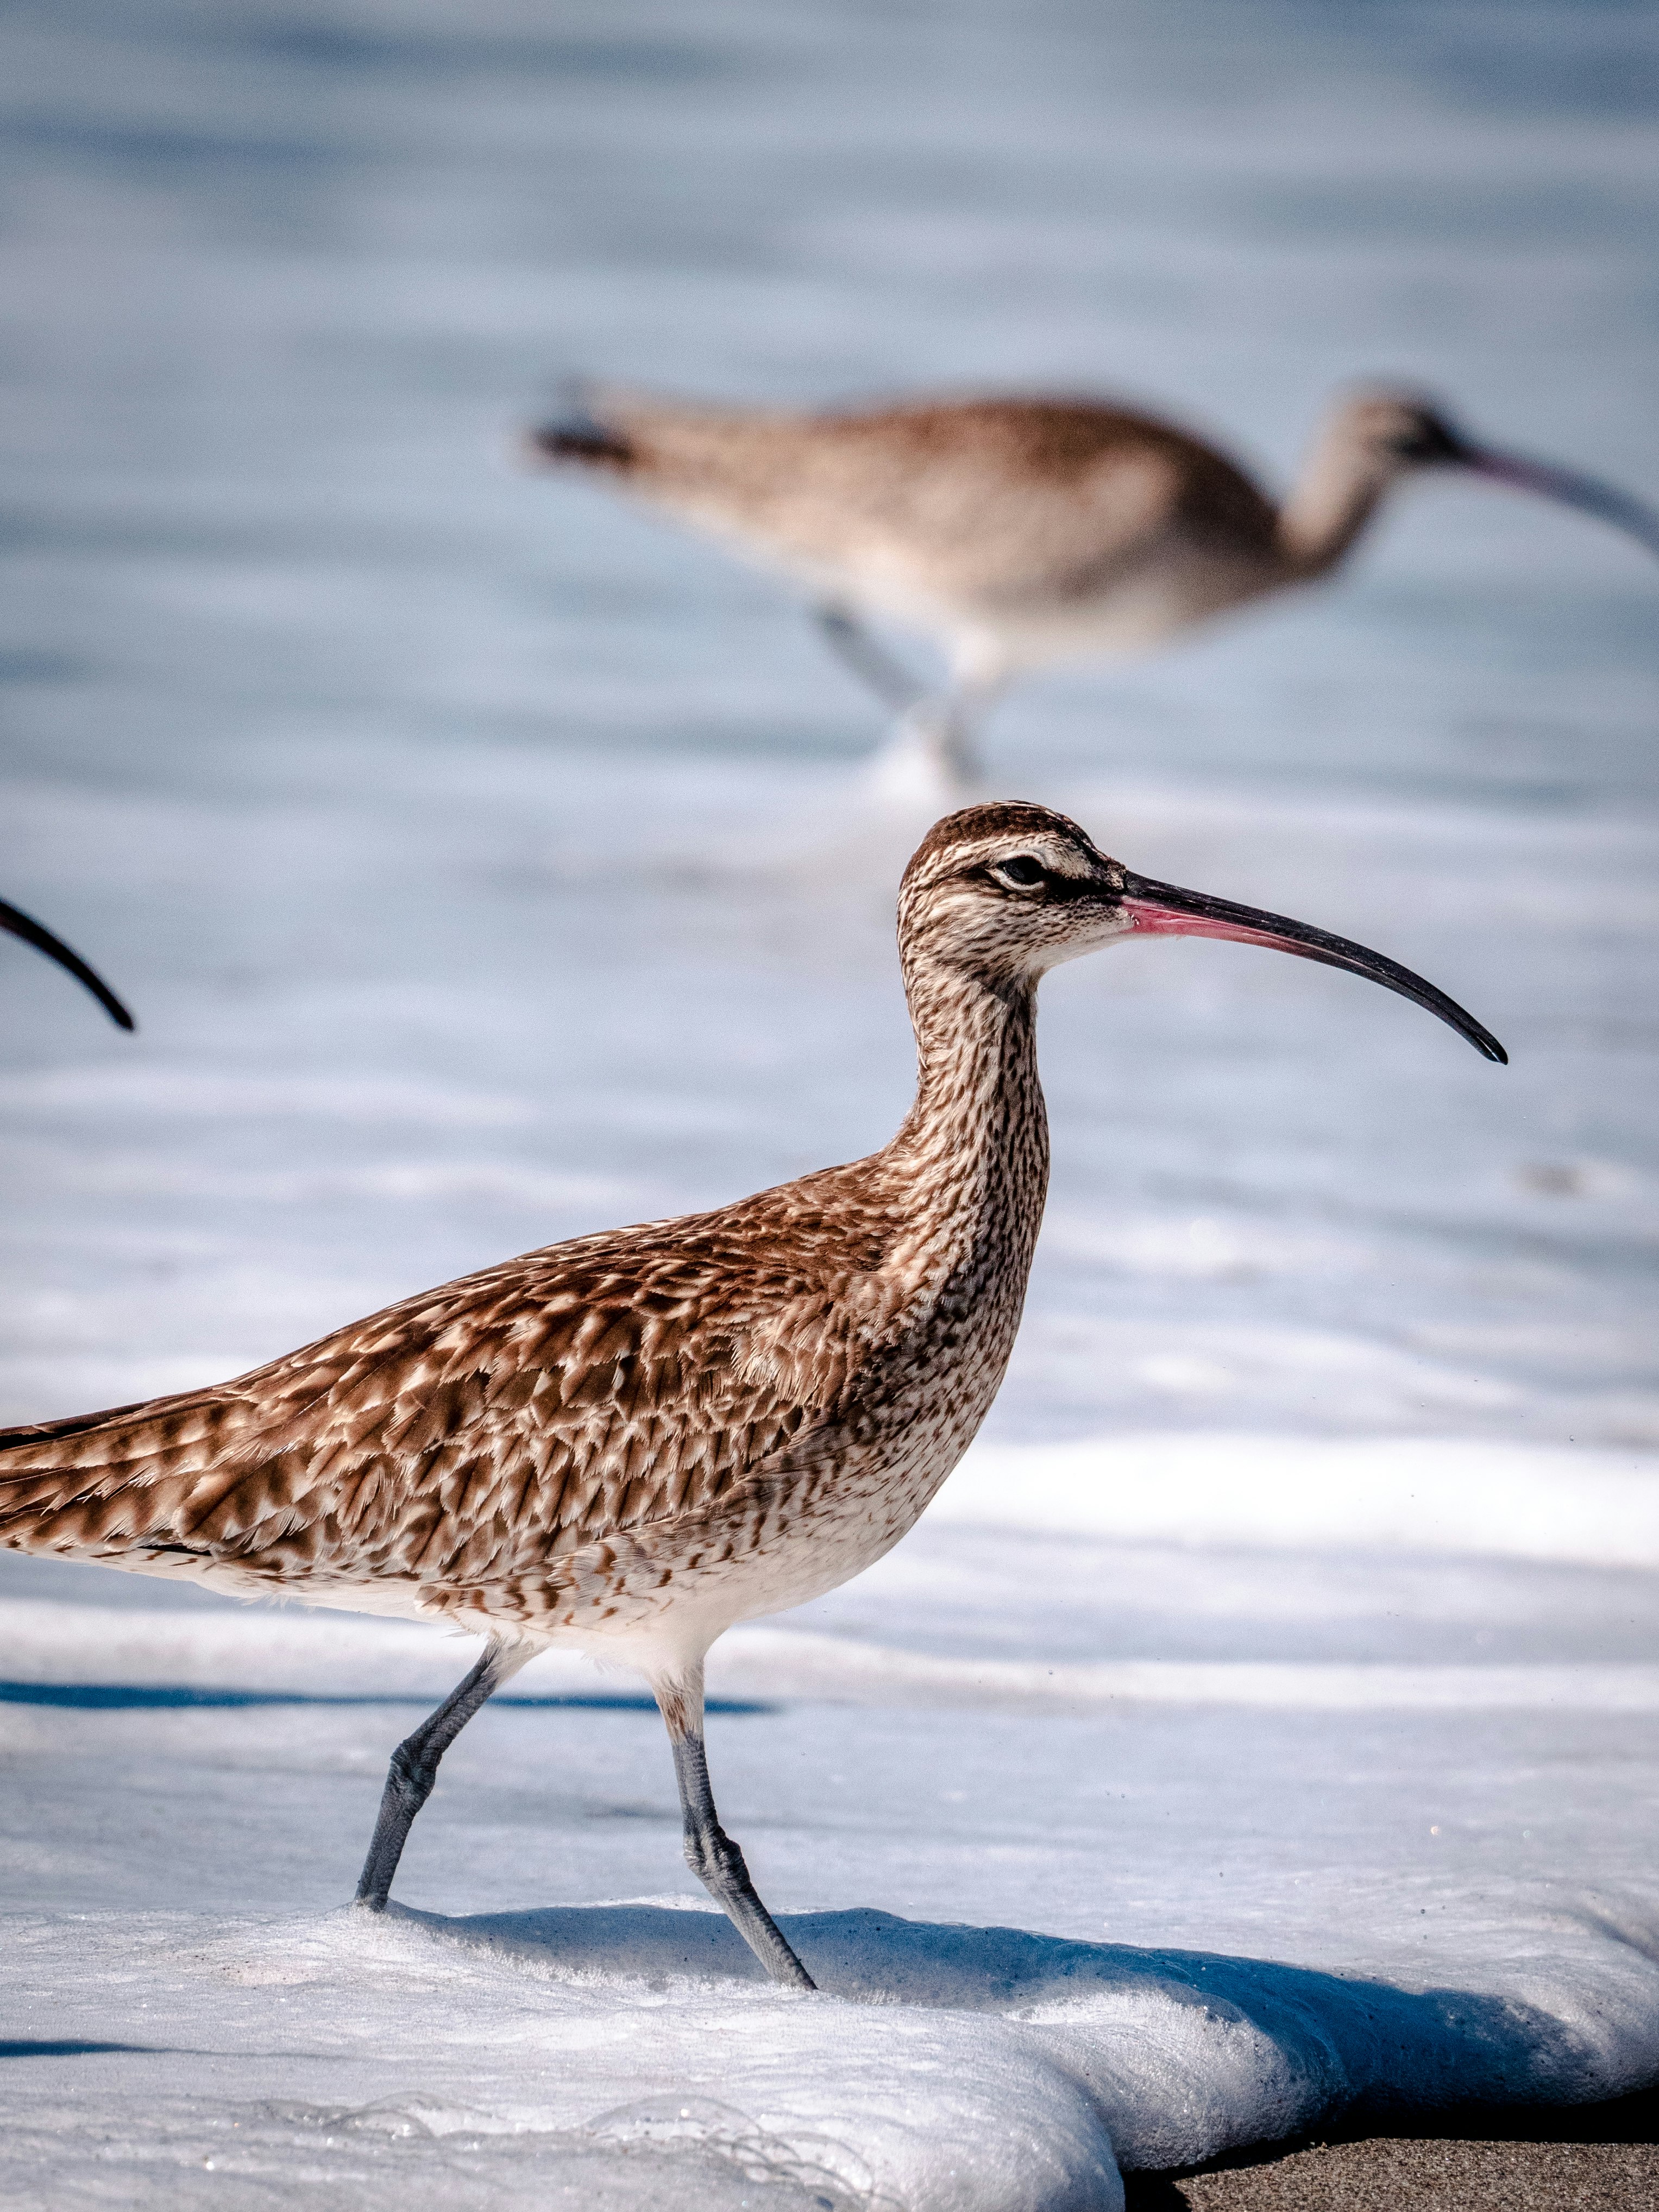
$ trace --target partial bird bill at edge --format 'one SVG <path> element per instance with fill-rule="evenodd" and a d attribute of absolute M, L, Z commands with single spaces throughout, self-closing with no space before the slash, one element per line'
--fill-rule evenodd
<path fill-rule="evenodd" d="M 42 924 L 3 900 L 0 900 L 0 928 L 34 947 L 69 972 L 96 998 L 117 1025 L 128 1032 L 136 1030 L 135 1018 L 100 976 L 68 945 Z"/>
<path fill-rule="evenodd" d="M 1569 468 L 1471 445 L 1459 458 L 1460 465 L 1479 476 L 1520 490 L 1528 491 L 1577 509 L 1620 529 L 1659 556 L 1659 513 L 1615 487 Z"/>
<path fill-rule="evenodd" d="M 1137 932 L 1152 934 L 1208 937 L 1256 945 L 1340 968 L 1374 981 L 1424 1007 L 1461 1034 L 1487 1060 L 1507 1065 L 1508 1054 L 1495 1037 L 1446 994 L 1389 957 L 1313 926 L 1127 872 L 1121 906 Z"/>

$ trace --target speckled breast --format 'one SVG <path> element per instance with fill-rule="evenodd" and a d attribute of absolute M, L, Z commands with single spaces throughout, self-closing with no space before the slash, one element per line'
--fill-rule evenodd
<path fill-rule="evenodd" d="M 560 1559 L 546 1579 L 523 1577 L 509 1589 L 461 1594 L 441 1609 L 548 1642 L 666 1641 L 678 1649 L 702 1649 L 732 1622 L 796 1606 L 845 1582 L 881 1557 L 911 1528 L 975 1435 L 1000 1385 L 1018 1329 L 1030 1259 L 1024 1237 L 994 1267 L 982 1250 L 951 1276 L 908 1334 L 867 1363 L 845 1413 L 754 1471 L 710 1512 L 614 1534 Z"/>

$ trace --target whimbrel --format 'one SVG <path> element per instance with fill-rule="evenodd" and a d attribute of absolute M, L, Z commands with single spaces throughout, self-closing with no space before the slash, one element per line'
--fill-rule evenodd
<path fill-rule="evenodd" d="M 827 641 L 902 720 L 892 763 L 931 782 L 962 782 L 975 770 L 971 722 L 1017 672 L 1077 655 L 1133 653 L 1250 600 L 1329 574 L 1351 550 L 1390 488 L 1408 475 L 1453 469 L 1542 494 L 1613 522 L 1659 552 L 1659 514 L 1586 476 L 1480 446 L 1420 396 L 1382 390 L 1342 399 L 1328 416 L 1290 498 L 1277 507 L 1227 456 L 1168 422 L 1086 398 L 987 398 L 809 414 L 694 404 L 615 388 L 585 387 L 568 413 L 531 435 L 537 459 L 577 465 L 793 574 L 811 593 Z M 949 687 L 931 696 L 865 629 L 865 617 L 885 617 L 931 635 L 950 659 Z"/>
<path fill-rule="evenodd" d="M 0 901 L 0 928 L 40 950 L 76 977 L 97 999 L 117 1025 L 131 1032 L 137 1026 L 130 1012 L 93 969 L 44 925 L 4 901 Z"/>
<path fill-rule="evenodd" d="M 1046 1192 L 1049 1151 L 1034 1044 L 1036 986 L 1049 967 L 1142 933 L 1230 937 L 1352 970 L 1418 1002 L 1498 1061 L 1498 1042 L 1442 993 L 1389 959 L 1316 928 L 1132 874 L 1066 817 L 1034 805 L 971 807 L 938 823 L 909 862 L 899 893 L 898 944 L 920 1061 L 915 1104 L 881 1151 L 704 1213 L 579 1237 L 417 1295 L 227 1384 L 0 1436 L 0 1542 L 18 1549 L 197 1580 L 223 1590 L 446 1621 L 484 1636 L 485 1650 L 454 1693 L 396 1750 L 357 1895 L 383 1908 L 410 1826 L 459 1729 L 538 1650 L 563 1643 L 638 1669 L 652 1686 L 672 1740 L 689 1863 L 776 1980 L 811 1987 L 715 1815 L 702 1738 L 704 1655 L 728 1626 L 820 1595 L 878 1559 L 909 1529 L 974 1437 L 998 1389 L 1014 1340 Z"/>

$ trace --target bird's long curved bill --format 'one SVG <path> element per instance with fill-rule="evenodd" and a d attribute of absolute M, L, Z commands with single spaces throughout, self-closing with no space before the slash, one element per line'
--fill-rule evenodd
<path fill-rule="evenodd" d="M 1508 1055 L 1496 1038 L 1444 994 L 1399 963 L 1364 946 L 1308 925 L 1166 884 L 1127 874 L 1121 907 L 1137 931 L 1146 933 L 1218 938 L 1260 945 L 1337 967 L 1372 981 L 1419 1004 L 1455 1029 L 1488 1060 L 1507 1065 Z"/>
<path fill-rule="evenodd" d="M 133 1016 L 98 974 L 71 949 L 41 924 L 4 901 L 0 901 L 0 928 L 38 949 L 72 975 L 99 1000 L 111 1018 L 121 1028 L 131 1032 L 137 1027 Z"/>
<path fill-rule="evenodd" d="M 1641 501 L 1599 480 L 1553 465 L 1476 447 L 1468 450 L 1462 465 L 1487 479 L 1544 496 L 1589 514 L 1625 532 L 1659 556 L 1659 514 Z"/>

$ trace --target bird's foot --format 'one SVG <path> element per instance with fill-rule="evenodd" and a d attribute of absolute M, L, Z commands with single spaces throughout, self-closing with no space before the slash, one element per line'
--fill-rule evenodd
<path fill-rule="evenodd" d="M 925 808 L 932 811 L 959 805 L 972 796 L 976 784 L 976 764 L 954 717 L 934 703 L 916 708 L 902 718 L 891 740 L 877 754 L 866 779 L 871 794 L 880 802 L 898 808 Z"/>

